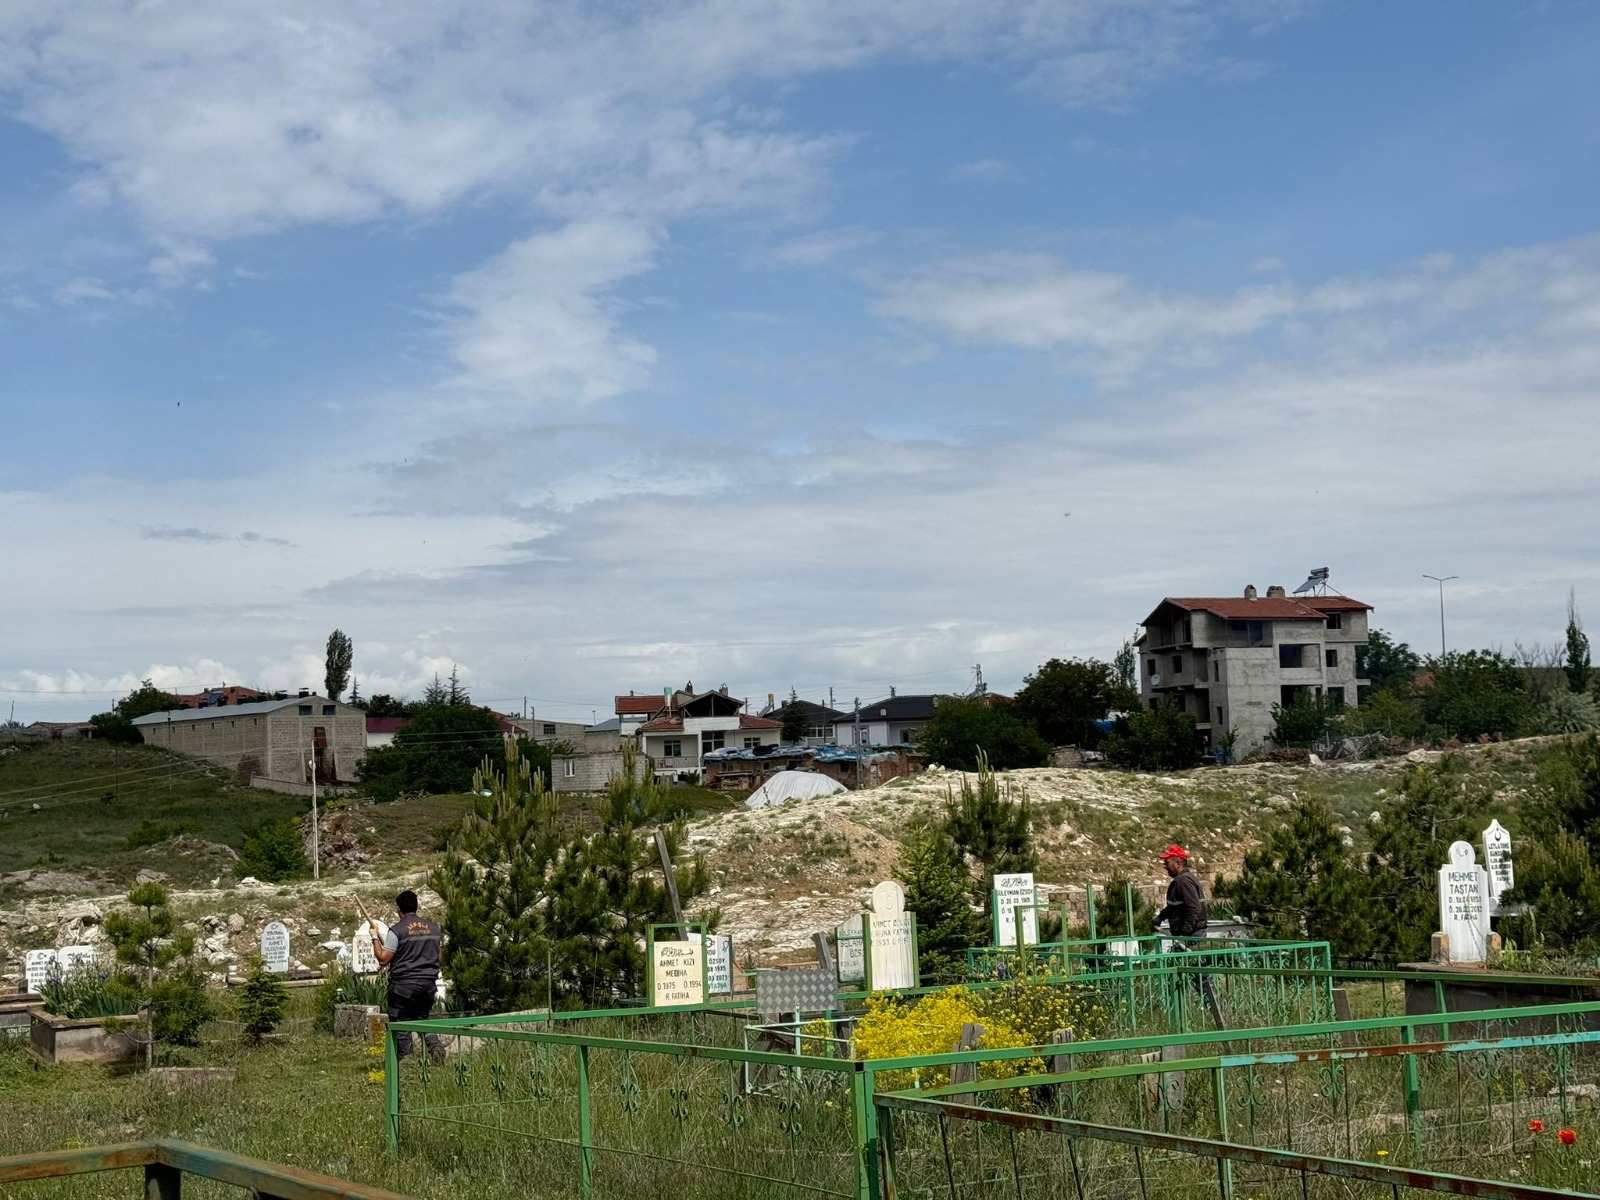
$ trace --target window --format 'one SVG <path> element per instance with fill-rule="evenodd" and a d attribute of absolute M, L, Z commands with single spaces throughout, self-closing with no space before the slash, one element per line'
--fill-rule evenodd
<path fill-rule="evenodd" d="M 920 729 L 910 728 L 901 729 L 900 740 L 901 745 L 910 745 L 915 743 L 920 733 Z"/>
<path fill-rule="evenodd" d="M 1342 614 L 1338 613 L 1327 614 L 1326 623 L 1326 628 L 1333 630 L 1337 630 L 1342 628 Z"/>
<path fill-rule="evenodd" d="M 809 727 L 808 738 L 825 742 L 828 738 L 828 727 L 820 725 L 814 725 Z"/>
<path fill-rule="evenodd" d="M 1148 701 L 1150 710 L 1156 710 L 1159 705 L 1159 700 L 1156 698 L 1152 698 Z"/>
<path fill-rule="evenodd" d="M 1339 709 L 1343 709 L 1345 702 L 1345 688 L 1341 686 L 1332 686 L 1327 689 L 1327 695 L 1334 708 Z"/>
<path fill-rule="evenodd" d="M 760 745 L 760 738 L 757 736 L 745 736 L 742 740 L 744 749 L 757 749 Z"/>
<path fill-rule="evenodd" d="M 725 748 L 725 731 L 708 731 L 701 734 L 701 748 L 702 754 L 717 749 Z"/>
<path fill-rule="evenodd" d="M 1283 644 L 1279 646 L 1279 660 L 1281 669 L 1292 669 L 1301 668 L 1304 664 L 1304 645 Z"/>
<path fill-rule="evenodd" d="M 576 773 L 575 768 L 575 760 L 568 758 L 563 761 L 563 774 L 565 778 L 574 778 Z"/>
<path fill-rule="evenodd" d="M 668 739 L 663 742 L 662 747 L 662 753 L 664 757 L 671 758 L 682 757 L 682 741 L 679 739 Z"/>
<path fill-rule="evenodd" d="M 544 735 L 554 735 L 557 731 L 557 727 L 555 723 L 551 722 L 546 722 L 541 724 Z"/>
<path fill-rule="evenodd" d="M 322 706 L 322 715 L 327 716 L 331 716 L 336 715 L 336 705 L 332 704 L 327 704 Z"/>
<path fill-rule="evenodd" d="M 1211 677 L 1212 681 L 1220 681 L 1221 667 L 1221 658 L 1215 658 L 1212 662 L 1212 672 Z"/>
<path fill-rule="evenodd" d="M 1333 668 L 1339 666 L 1339 651 L 1335 648 L 1330 648 L 1325 650 L 1325 663 L 1326 667 Z"/>
<path fill-rule="evenodd" d="M 313 714 L 313 707 L 308 704 L 303 704 L 298 706 L 298 715 L 304 716 Z"/>
<path fill-rule="evenodd" d="M 1183 656 L 1175 654 L 1172 658 L 1172 670 L 1175 675 L 1182 673 L 1183 667 Z"/>
<path fill-rule="evenodd" d="M 1224 728 L 1226 727 L 1225 714 L 1225 708 L 1222 706 L 1217 706 L 1216 711 L 1216 722 L 1218 726 Z"/>

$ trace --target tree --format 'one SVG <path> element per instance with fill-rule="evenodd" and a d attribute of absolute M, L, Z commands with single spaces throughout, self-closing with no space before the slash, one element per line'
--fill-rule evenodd
<path fill-rule="evenodd" d="M 1427 729 L 1418 701 L 1391 690 L 1378 690 L 1370 693 L 1358 708 L 1346 710 L 1343 719 L 1344 730 L 1352 734 L 1381 734 L 1388 737 L 1414 739 L 1425 737 Z"/>
<path fill-rule="evenodd" d="M 258 957 L 253 963 L 249 974 L 235 996 L 235 1014 L 246 1040 L 257 1045 L 280 1024 L 287 1010 L 288 997 L 286 988 L 278 975 L 265 969 Z"/>
<path fill-rule="evenodd" d="M 127 901 L 138 913 L 113 912 L 105 921 L 105 934 L 115 949 L 118 961 L 140 969 L 146 1000 L 146 1064 L 151 1065 L 156 1031 L 156 1008 L 171 1009 L 171 1004 L 157 1005 L 155 994 L 158 973 L 193 952 L 193 936 L 178 931 L 166 889 L 154 882 L 137 885 L 126 896 Z"/>
<path fill-rule="evenodd" d="M 353 659 L 353 647 L 350 637 L 336 628 L 329 636 L 326 644 L 324 694 L 330 699 L 337 700 L 348 686 Z"/>
<path fill-rule="evenodd" d="M 1116 731 L 1103 740 L 1102 750 L 1111 765 L 1126 769 L 1149 771 L 1176 770 L 1193 767 L 1199 758 L 1200 740 L 1193 718 L 1172 702 L 1164 701 L 1155 708 L 1136 711 L 1119 723 Z"/>
<path fill-rule="evenodd" d="M 1258 923 L 1257 936 L 1291 940 L 1306 938 L 1328 941 L 1336 955 L 1354 957 L 1371 954 L 1375 934 L 1366 916 L 1367 880 L 1352 859 L 1332 810 L 1320 799 L 1305 799 L 1294 805 L 1287 821 L 1268 836 L 1262 848 L 1247 853 L 1238 879 L 1218 878 L 1214 888 L 1215 896 L 1233 901 L 1237 915 Z"/>
<path fill-rule="evenodd" d="M 975 782 L 962 777 L 959 796 L 948 795 L 941 831 L 969 866 L 968 877 L 975 892 L 975 906 L 982 909 L 987 919 L 992 917 L 992 895 L 994 875 L 1034 871 L 1037 859 L 1032 837 L 1030 806 L 1025 795 L 1014 797 L 1008 781 L 1005 785 L 980 755 Z"/>
<path fill-rule="evenodd" d="M 1503 902 L 1529 905 L 1527 913 L 1503 918 L 1502 929 L 1524 949 L 1540 947 L 1572 954 L 1593 954 L 1600 950 L 1600 826 L 1600 735 L 1593 734 L 1567 739 L 1558 752 L 1541 763 L 1523 808 L 1527 825 L 1541 832 L 1519 844 L 1515 854 L 1517 886 L 1501 898 Z"/>
<path fill-rule="evenodd" d="M 487 709 L 447 701 L 421 704 L 410 724 L 396 731 L 392 745 L 369 751 L 358 767 L 358 777 L 365 791 L 375 799 L 387 801 L 407 792 L 442 794 L 468 791 L 474 775 L 486 755 L 502 763 L 505 739 L 498 717 Z"/>
<path fill-rule="evenodd" d="M 1096 933 L 1098 938 L 1127 936 L 1132 938 L 1153 930 L 1158 909 L 1146 899 L 1142 891 L 1133 885 L 1125 874 L 1116 874 L 1099 885 L 1096 918 Z M 1132 928 L 1128 923 L 1128 897 L 1130 889 L 1132 893 Z"/>
<path fill-rule="evenodd" d="M 1586 693 L 1591 680 L 1590 645 L 1581 623 L 1581 618 L 1576 608 L 1575 591 L 1569 589 L 1568 606 L 1568 621 L 1566 631 L 1566 670 L 1570 691 L 1577 693 Z"/>
<path fill-rule="evenodd" d="M 1404 694 L 1409 689 L 1421 666 L 1421 658 L 1405 643 L 1396 643 L 1384 630 L 1372 629 L 1366 644 L 1357 649 L 1357 677 L 1367 681 L 1374 693 L 1386 691 Z"/>
<path fill-rule="evenodd" d="M 1272 705 L 1273 727 L 1271 739 L 1279 747 L 1299 746 L 1323 741 L 1338 724 L 1343 708 L 1325 695 L 1302 691 L 1296 694 L 1289 706 Z"/>
<path fill-rule="evenodd" d="M 1124 640 L 1113 659 L 1112 666 L 1116 683 L 1124 695 L 1133 697 L 1133 703 L 1137 703 L 1138 690 L 1137 679 L 1137 653 L 1134 643 L 1130 640 Z"/>
<path fill-rule="evenodd" d="M 1593 856 L 1600 860 L 1600 735 L 1591 732 L 1586 736 L 1567 739 L 1556 754 L 1540 765 L 1526 802 L 1525 810 L 1533 827 L 1544 830 L 1567 830 L 1585 842 Z"/>
<path fill-rule="evenodd" d="M 1473 651 L 1451 653 L 1427 660 L 1432 682 L 1419 693 L 1423 714 L 1428 724 L 1445 736 L 1474 740 L 1488 735 L 1516 736 L 1530 725 L 1535 710 L 1521 668 L 1498 651 Z"/>
<path fill-rule="evenodd" d="M 135 689 L 115 704 L 112 710 L 91 716 L 90 721 L 95 728 L 96 736 L 108 741 L 134 744 L 142 741 L 141 732 L 131 724 L 136 718 L 154 713 L 175 710 L 181 707 L 173 696 L 158 688 L 147 678 Z"/>
<path fill-rule="evenodd" d="M 972 880 L 960 852 L 943 829 L 924 823 L 913 829 L 901 846 L 894 875 L 905 887 L 906 910 L 915 914 L 922 976 L 936 982 L 959 982 L 965 978 L 966 948 L 986 941 L 981 919 L 972 907 L 968 895 Z"/>
<path fill-rule="evenodd" d="M 1030 723 L 1040 736 L 1053 745 L 1071 744 L 1087 748 L 1097 744 L 1100 736 L 1094 722 L 1104 719 L 1113 709 L 1137 705 L 1137 696 L 1120 685 L 1114 666 L 1094 659 L 1065 661 L 1052 658 L 1024 678 L 1024 687 L 1017 693 L 1015 704 L 1017 714 Z"/>
<path fill-rule="evenodd" d="M 1451 842 L 1473 838 L 1472 818 L 1480 818 L 1492 800 L 1492 790 L 1472 777 L 1460 755 L 1447 755 L 1436 763 L 1410 766 L 1401 781 L 1398 801 L 1380 816 L 1373 829 L 1373 846 L 1367 862 L 1372 901 L 1368 911 L 1372 914 L 1375 953 L 1405 960 L 1427 959 L 1430 949 L 1430 936 L 1438 924 L 1437 872 L 1447 861 Z"/>
<path fill-rule="evenodd" d="M 277 883 L 306 877 L 311 874 L 311 865 L 305 852 L 303 839 L 295 820 L 287 817 L 257 823 L 246 830 L 238 850 L 237 870 L 240 877 L 250 876 L 265 882 Z"/>
<path fill-rule="evenodd" d="M 788 700 L 780 714 L 782 724 L 781 735 L 782 742 L 787 745 L 801 744 L 805 740 L 809 727 L 809 720 L 794 688 L 792 688 Z"/>
<path fill-rule="evenodd" d="M 946 696 L 940 697 L 919 738 L 918 746 L 928 761 L 953 769 L 968 771 L 978 769 L 981 760 L 998 769 L 1043 766 L 1049 761 L 1051 746 L 1007 708 L 977 698 Z"/>
<path fill-rule="evenodd" d="M 368 698 L 365 707 L 366 715 L 370 717 L 393 718 L 413 716 L 419 707 L 416 703 L 408 701 L 404 697 L 396 698 L 386 693 L 377 693 Z"/>

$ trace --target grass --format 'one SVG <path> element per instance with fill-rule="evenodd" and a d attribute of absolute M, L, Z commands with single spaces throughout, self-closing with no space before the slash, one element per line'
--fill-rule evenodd
<path fill-rule="evenodd" d="M 196 885 L 217 876 L 227 864 L 219 857 L 203 853 L 174 854 L 169 843 L 130 849 L 127 839 L 144 822 L 192 827 L 196 839 L 237 847 L 246 828 L 262 820 L 298 815 L 309 807 L 306 800 L 242 785 L 234 774 L 158 748 L 83 741 L 26 746 L 0 757 L 0 876 L 31 868 L 66 872 L 115 889 L 130 885 L 140 868 L 158 869 L 180 885 Z M 21 890 L 16 883 L 0 886 L 0 900 L 17 897 Z"/>

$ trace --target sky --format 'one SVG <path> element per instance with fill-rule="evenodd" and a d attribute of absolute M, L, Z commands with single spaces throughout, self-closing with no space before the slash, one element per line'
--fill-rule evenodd
<path fill-rule="evenodd" d="M 1002 692 L 1050 657 L 1110 656 L 1164 595 L 1234 595 L 1329 567 L 1335 588 L 1375 605 L 1374 623 L 1426 652 L 1439 647 L 1439 574 L 1452 649 L 1559 640 L 1570 592 L 1600 620 L 1600 71 L 1600 6 L 1512 2 L 1318 3 L 1307 0 L 712 0 L 505 4 L 11 0 L 0 16 L 0 718 L 79 720 L 135 685 L 320 687 L 328 631 L 351 635 L 360 691 L 409 695 L 454 667 L 477 701 L 570 721 L 606 717 L 614 694 L 725 685 L 759 709 L 769 693 L 836 701 L 970 689 L 976 667 Z"/>

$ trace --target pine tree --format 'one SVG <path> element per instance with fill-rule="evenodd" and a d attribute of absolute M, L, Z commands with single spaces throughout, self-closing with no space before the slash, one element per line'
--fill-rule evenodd
<path fill-rule="evenodd" d="M 1272 832 L 1262 847 L 1246 854 L 1241 875 L 1235 880 L 1220 878 L 1214 888 L 1215 896 L 1233 900 L 1238 915 L 1256 923 L 1258 936 L 1289 940 L 1308 938 L 1328 941 L 1336 955 L 1347 957 L 1368 956 L 1374 945 L 1374 930 L 1366 915 L 1367 880 L 1353 862 L 1333 812 L 1322 799 L 1306 799 L 1295 805 L 1287 822 Z"/>
<path fill-rule="evenodd" d="M 906 910 L 915 914 L 922 976 L 936 982 L 958 982 L 965 977 L 965 950 L 984 941 L 980 916 L 972 909 L 968 894 L 972 882 L 958 849 L 941 830 L 924 824 L 915 829 L 901 845 L 895 876 L 905 887 Z"/>
<path fill-rule="evenodd" d="M 1581 620 L 1576 607 L 1575 592 L 1569 590 L 1568 607 L 1568 620 L 1566 632 L 1566 661 L 1565 668 L 1570 690 L 1575 693 L 1586 693 L 1591 679 L 1590 647 L 1589 640 L 1582 629 Z"/>
<path fill-rule="evenodd" d="M 781 738 L 785 745 L 794 745 L 802 743 L 806 736 L 809 725 L 808 719 L 798 697 L 796 690 L 792 687 L 788 700 L 780 714 L 782 723 Z"/>
<path fill-rule="evenodd" d="M 143 913 L 111 913 L 105 921 L 105 934 L 115 949 L 118 961 L 140 968 L 146 998 L 146 1065 L 153 1063 L 155 1007 L 154 1000 L 158 972 L 193 953 L 193 936 L 177 932 L 175 917 L 169 906 L 168 892 L 159 884 L 152 882 L 138 885 L 127 894 L 127 902 Z"/>
<path fill-rule="evenodd" d="M 979 870 L 974 885 L 976 905 L 990 918 L 994 875 L 1034 871 L 1037 860 L 1032 838 L 1030 806 L 1025 795 L 1014 799 L 1009 782 L 1003 785 L 980 752 L 975 784 L 964 776 L 961 781 L 959 799 L 949 795 L 942 830 L 963 857 Z"/>
<path fill-rule="evenodd" d="M 1369 910 L 1373 914 L 1376 952 L 1406 960 L 1426 959 L 1430 949 L 1430 934 L 1438 927 L 1437 870 L 1447 862 L 1450 843 L 1473 838 L 1472 817 L 1484 813 L 1492 799 L 1489 788 L 1471 777 L 1461 756 L 1448 755 L 1435 764 L 1419 764 L 1408 769 L 1401 783 L 1399 800 L 1377 821 L 1367 867 L 1372 893 Z"/>
<path fill-rule="evenodd" d="M 550 994 L 547 907 L 552 901 L 547 877 L 562 853 L 564 840 L 554 795 L 546 790 L 542 775 L 530 769 L 513 743 L 507 747 L 505 775 L 482 769 L 474 779 L 475 796 L 474 808 L 451 839 L 449 852 L 429 880 L 444 904 L 442 968 L 461 1007 L 469 1011 L 508 1011 L 543 1005 Z"/>
<path fill-rule="evenodd" d="M 287 1009 L 288 997 L 286 988 L 278 975 L 266 970 L 263 963 L 258 959 L 253 962 L 251 971 L 235 996 L 235 1013 L 247 1041 L 257 1045 L 281 1023 Z"/>
<path fill-rule="evenodd" d="M 350 638 L 338 628 L 329 635 L 326 645 L 324 695 L 337 701 L 348 684 L 353 660 L 353 646 Z"/>

